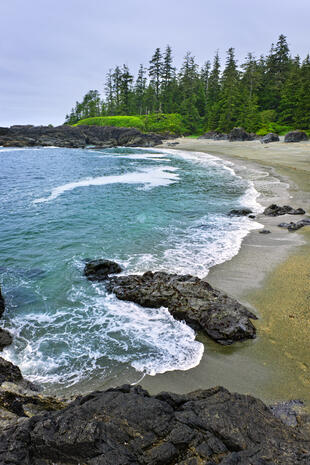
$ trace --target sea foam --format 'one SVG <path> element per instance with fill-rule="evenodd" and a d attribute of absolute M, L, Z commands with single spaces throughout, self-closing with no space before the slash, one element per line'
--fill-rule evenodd
<path fill-rule="evenodd" d="M 33 201 L 34 204 L 38 203 L 47 202 L 55 199 L 66 192 L 78 188 L 93 186 L 103 186 L 103 185 L 120 183 L 127 184 L 142 184 L 144 187 L 149 189 L 160 186 L 167 186 L 178 181 L 179 177 L 175 172 L 177 169 L 171 166 L 162 166 L 158 167 L 146 168 L 135 172 L 112 176 L 103 176 L 92 178 L 88 178 L 58 186 L 52 189 L 51 194 L 47 197 L 40 198 Z"/>

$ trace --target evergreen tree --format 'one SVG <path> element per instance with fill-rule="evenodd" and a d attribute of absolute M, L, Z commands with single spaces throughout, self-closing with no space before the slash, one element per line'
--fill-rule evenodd
<path fill-rule="evenodd" d="M 284 82 L 281 94 L 281 99 L 279 107 L 279 114 L 278 119 L 283 123 L 289 125 L 294 125 L 298 118 L 297 116 L 297 112 L 299 95 L 301 87 L 301 81 L 300 58 L 296 57 L 290 64 L 290 69 L 286 81 Z"/>
<path fill-rule="evenodd" d="M 285 35 L 280 35 L 276 47 L 272 44 L 270 52 L 265 61 L 265 72 L 262 84 L 262 89 L 260 97 L 262 109 L 273 109 L 278 110 L 281 98 L 282 88 L 289 73 L 290 63 L 289 50 Z"/>
<path fill-rule="evenodd" d="M 213 63 L 213 67 L 208 80 L 208 88 L 206 94 L 206 102 L 205 123 L 207 130 L 213 130 L 217 129 L 219 116 L 218 109 L 218 103 L 220 91 L 220 63 L 219 54 L 220 53 L 216 52 Z"/>
<path fill-rule="evenodd" d="M 162 55 L 160 49 L 161 48 L 157 48 L 152 58 L 149 63 L 150 63 L 149 71 L 150 85 L 154 88 L 155 98 L 155 111 L 160 111 L 160 95 L 162 76 L 163 64 L 162 59 Z"/>
<path fill-rule="evenodd" d="M 300 84 L 297 92 L 296 93 L 297 100 L 295 122 L 295 126 L 300 129 L 310 129 L 310 57 L 308 54 L 306 58 L 303 62 L 300 71 Z"/>
<path fill-rule="evenodd" d="M 135 83 L 134 94 L 134 102 L 135 100 L 134 113 L 136 113 L 142 115 L 142 114 L 146 113 L 146 101 L 145 103 L 146 95 L 146 71 L 143 65 L 141 64 L 139 68 L 138 75 Z"/>
<path fill-rule="evenodd" d="M 240 113 L 241 100 L 239 82 L 239 72 L 237 69 L 237 62 L 236 64 L 234 49 L 230 48 L 227 52 L 227 56 L 226 65 L 221 80 L 221 88 L 219 100 L 219 110 L 220 114 L 218 126 L 219 131 L 228 132 L 234 127 L 238 125 Z"/>
<path fill-rule="evenodd" d="M 119 106 L 118 113 L 125 115 L 131 114 L 131 110 L 133 106 L 133 95 L 132 90 L 133 76 L 130 74 L 128 66 L 124 64 L 121 72 L 119 86 Z"/>

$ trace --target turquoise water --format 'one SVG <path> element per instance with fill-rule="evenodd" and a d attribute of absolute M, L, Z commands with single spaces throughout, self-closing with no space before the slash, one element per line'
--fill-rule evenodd
<path fill-rule="evenodd" d="M 0 177 L 1 221 L 0 279 L 7 306 L 2 325 L 14 334 L 14 344 L 4 351 L 4 356 L 18 364 L 27 378 L 44 384 L 71 387 L 97 379 L 107 382 L 125 374 L 130 382 L 137 380 L 145 373 L 152 375 L 175 369 L 186 370 L 198 364 L 204 349 L 202 344 L 196 341 L 194 331 L 171 317 L 166 309 L 144 309 L 132 303 L 121 302 L 106 293 L 103 285 L 87 281 L 83 275 L 85 259 L 108 258 L 121 263 L 126 273 L 161 270 L 205 276 L 211 266 L 229 259 L 238 252 L 242 238 L 258 224 L 246 218 L 229 218 L 227 211 L 244 205 L 258 210 L 257 193 L 250 183 L 236 175 L 231 165 L 211 156 L 171 150 L 132 149 L 122 148 L 100 150 L 51 148 L 0 149 L 1 169 Z"/>

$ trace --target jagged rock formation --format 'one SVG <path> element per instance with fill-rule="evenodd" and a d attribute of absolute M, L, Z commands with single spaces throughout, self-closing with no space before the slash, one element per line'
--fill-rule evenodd
<path fill-rule="evenodd" d="M 166 307 L 174 318 L 185 321 L 196 330 L 200 330 L 219 343 L 225 345 L 255 337 L 256 331 L 250 319 L 256 319 L 256 316 L 237 301 L 220 291 L 215 289 L 208 283 L 196 277 L 189 275 L 181 275 L 158 272 L 153 273 L 149 271 L 142 275 L 133 275 L 107 278 L 106 286 L 109 292 L 113 292 L 120 300 L 132 301 L 145 307 L 155 308 Z"/>
<path fill-rule="evenodd" d="M 71 464 L 96 465 L 267 465 L 277 463 L 283 465 L 308 465 L 310 458 L 310 441 L 308 436 L 302 432 L 301 428 L 294 428 L 286 425 L 272 414 L 271 410 L 259 400 L 247 395 L 232 394 L 221 387 L 180 395 L 164 392 L 152 397 L 139 386 L 135 387 L 125 386 L 103 392 L 94 392 L 86 396 L 78 398 L 61 411 L 46 413 L 4 428 L 0 436 L 0 463 L 4 465 L 67 465 Z"/>
<path fill-rule="evenodd" d="M 138 146 L 145 147 L 150 147 L 156 145 L 161 144 L 161 138 L 155 134 L 145 134 L 134 128 L 111 127 L 91 126 L 79 126 L 73 127 L 66 125 L 56 127 L 40 126 L 13 126 L 9 128 L 0 128 L 0 145 L 7 146 L 16 146 L 20 147 L 27 146 L 53 146 L 74 148 L 83 147 L 90 145 L 103 148 L 107 147 L 122 146 L 134 147 Z"/>

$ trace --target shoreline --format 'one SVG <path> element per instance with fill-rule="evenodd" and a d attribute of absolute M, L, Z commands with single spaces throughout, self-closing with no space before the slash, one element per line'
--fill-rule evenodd
<path fill-rule="evenodd" d="M 309 246 L 310 240 L 309 227 L 292 233 L 277 226 L 281 221 L 296 221 L 296 217 L 291 216 L 267 217 L 259 213 L 255 220 L 271 231 L 269 235 L 259 234 L 259 230 L 252 230 L 243 240 L 239 252 L 230 260 L 211 268 L 206 280 L 213 286 L 236 298 L 256 313 L 259 318 L 255 323 L 258 332 L 256 340 L 237 343 L 225 348 L 199 335 L 197 339 L 205 344 L 205 350 L 200 364 L 191 370 L 170 372 L 153 376 L 146 375 L 140 384 L 151 392 L 165 390 L 183 393 L 220 384 L 232 391 L 254 395 L 267 403 L 300 398 L 310 409 L 309 377 L 310 357 L 307 353 L 307 326 L 309 322 L 306 312 L 308 295 L 306 283 L 310 256 Z M 209 153 L 232 163 L 237 174 L 252 180 L 261 195 L 257 200 L 265 207 L 272 203 L 287 204 L 310 211 L 309 181 L 310 177 L 310 164 L 307 160 L 307 153 L 310 149 L 310 143 L 287 144 L 279 142 L 263 146 L 259 141 L 243 142 L 231 142 L 185 139 L 180 138 L 175 149 Z M 166 141 L 160 148 L 170 148 Z M 285 285 L 281 286 L 284 278 Z"/>

